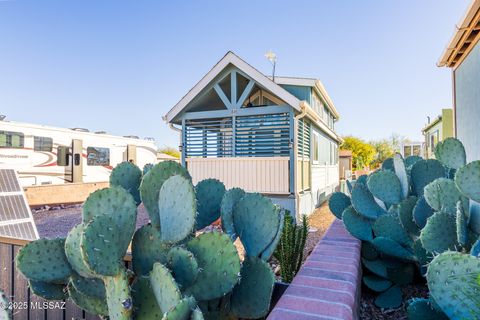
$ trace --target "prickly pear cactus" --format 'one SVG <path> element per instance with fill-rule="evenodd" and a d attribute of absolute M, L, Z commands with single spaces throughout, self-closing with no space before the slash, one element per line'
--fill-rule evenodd
<path fill-rule="evenodd" d="M 112 171 L 110 177 L 110 186 L 119 186 L 123 188 L 130 193 L 133 197 L 137 205 L 141 202 L 139 189 L 142 177 L 142 171 L 136 165 L 129 161 L 125 161 L 117 165 Z"/>
<path fill-rule="evenodd" d="M 274 274 L 266 262 L 274 251 L 282 234 L 285 211 L 260 194 L 246 194 L 242 189 L 234 189 L 226 193 L 220 181 L 208 180 L 194 188 L 187 171 L 175 163 L 162 163 L 151 168 L 141 183 L 141 193 L 152 222 L 136 230 L 137 204 L 123 184 L 99 190 L 91 194 L 85 202 L 82 211 L 82 222 L 70 231 L 66 239 L 41 239 L 30 243 L 20 250 L 16 259 L 17 267 L 27 278 L 32 292 L 46 299 L 70 299 L 84 311 L 114 320 L 143 319 L 199 320 L 204 319 L 237 319 L 236 313 L 245 318 L 260 318 L 266 316 L 269 309 L 274 279 Z M 208 232 L 196 236 L 195 231 L 197 212 L 206 219 L 202 223 L 207 224 L 216 219 L 222 213 L 228 233 Z M 247 252 L 243 265 L 236 247 L 233 242 L 237 233 Z M 113 179 L 122 180 L 121 168 L 131 169 L 129 164 L 122 164 L 115 172 Z M 131 250 L 133 271 L 125 268 L 124 258 L 129 255 Z"/>
<path fill-rule="evenodd" d="M 447 138 L 444 140 L 439 142 L 436 147 L 434 151 L 436 160 L 437 159 L 447 167 L 453 169 L 458 169 L 466 164 L 466 153 L 463 144 L 458 140 L 454 138 Z"/>

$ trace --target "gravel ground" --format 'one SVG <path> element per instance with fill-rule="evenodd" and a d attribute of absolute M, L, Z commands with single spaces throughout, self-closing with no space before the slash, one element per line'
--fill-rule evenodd
<path fill-rule="evenodd" d="M 382 310 L 382 309 L 375 306 L 374 302 L 376 295 L 373 294 L 363 289 L 362 294 L 360 309 L 360 319 L 365 320 L 406 320 L 408 319 L 406 310 L 407 304 L 403 303 L 399 308 L 395 309 Z M 411 298 L 424 297 L 424 298 L 428 297 L 428 290 L 425 284 L 414 284 L 403 287 L 402 289 L 404 298 L 403 301 L 405 302 L 411 299 Z"/>
<path fill-rule="evenodd" d="M 32 210 L 33 217 L 35 221 L 40 237 L 45 238 L 65 237 L 72 228 L 81 222 L 81 205 L 73 205 L 75 206 L 45 207 L 40 209 Z M 137 224 L 137 229 L 150 221 L 143 204 L 138 207 Z"/>

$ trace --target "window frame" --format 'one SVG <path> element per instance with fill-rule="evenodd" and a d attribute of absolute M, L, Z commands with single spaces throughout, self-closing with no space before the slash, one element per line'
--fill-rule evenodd
<path fill-rule="evenodd" d="M 106 147 L 100 147 L 92 146 L 88 146 L 87 149 L 87 166 L 109 166 L 110 164 L 110 148 Z M 90 154 L 93 154 L 92 150 L 90 149 L 94 149 L 98 152 L 100 152 L 100 149 L 107 150 L 107 155 L 108 159 L 106 163 L 91 163 L 92 160 L 89 158 Z"/>
<path fill-rule="evenodd" d="M 312 135 L 311 144 L 312 142 L 311 151 L 312 163 L 315 164 L 319 164 L 320 144 L 320 135 L 317 131 L 313 130 L 312 131 Z"/>
<path fill-rule="evenodd" d="M 16 131 L 12 131 L 0 130 L 0 134 L 5 134 L 6 138 L 5 141 L 5 145 L 0 145 L 0 149 L 5 149 L 9 148 L 18 149 L 24 149 L 25 147 L 25 134 L 22 132 Z M 12 136 L 14 136 L 14 135 L 19 137 L 20 141 L 19 142 L 19 146 L 13 146 L 12 143 Z M 8 145 L 8 138 L 10 135 L 10 145 Z"/>
<path fill-rule="evenodd" d="M 53 138 L 44 136 L 33 136 L 34 143 L 33 150 L 36 152 L 52 152 L 53 150 Z M 49 146 L 46 150 L 44 145 L 46 141 L 49 141 L 50 145 Z M 40 144 L 41 144 L 38 148 L 37 145 L 37 139 L 38 139 Z"/>

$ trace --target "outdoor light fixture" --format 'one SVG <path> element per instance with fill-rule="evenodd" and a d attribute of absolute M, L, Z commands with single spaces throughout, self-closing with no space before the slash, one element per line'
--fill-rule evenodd
<path fill-rule="evenodd" d="M 270 49 L 264 56 L 271 62 L 273 67 L 272 76 L 272 80 L 275 81 L 275 70 L 277 57 L 275 53 L 273 53 Z"/>

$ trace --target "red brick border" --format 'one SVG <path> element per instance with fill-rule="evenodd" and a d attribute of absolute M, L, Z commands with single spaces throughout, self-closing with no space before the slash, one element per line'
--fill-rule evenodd
<path fill-rule="evenodd" d="M 335 220 L 317 245 L 266 320 L 353 320 L 358 319 L 358 311 L 361 286 L 361 271 L 360 256 L 361 242 L 346 231 L 341 221 Z"/>

